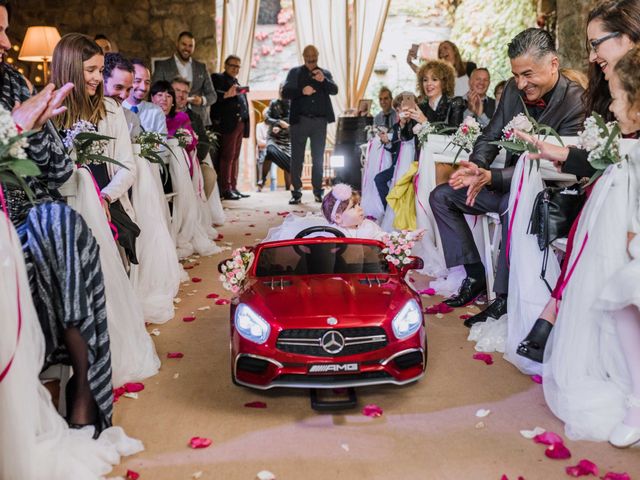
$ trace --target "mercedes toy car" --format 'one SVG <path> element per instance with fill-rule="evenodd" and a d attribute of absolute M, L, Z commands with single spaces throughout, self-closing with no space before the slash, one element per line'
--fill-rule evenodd
<path fill-rule="evenodd" d="M 255 258 L 247 274 L 246 283 L 232 303 L 230 312 L 232 379 L 233 383 L 259 389 L 269 389 L 274 387 L 321 388 L 352 387 L 381 384 L 403 385 L 418 379 L 424 374 L 427 358 L 426 332 L 420 297 L 404 281 L 407 270 L 422 268 L 422 260 L 413 256 L 410 263 L 399 268 L 386 260 L 382 251 L 384 244 L 376 240 L 347 238 L 338 230 L 330 227 L 312 227 L 304 230 L 294 239 L 263 243 L 254 247 Z M 334 237 L 302 238 L 318 231 L 330 232 Z"/>

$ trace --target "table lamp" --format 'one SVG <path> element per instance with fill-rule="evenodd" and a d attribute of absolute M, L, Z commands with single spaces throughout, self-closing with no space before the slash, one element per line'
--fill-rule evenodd
<path fill-rule="evenodd" d="M 55 27 L 43 26 L 30 26 L 27 31 L 18 57 L 20 61 L 33 62 L 43 62 L 44 83 L 46 84 L 48 80 L 48 73 L 47 62 L 51 61 L 54 49 L 61 37 L 58 31 Z"/>

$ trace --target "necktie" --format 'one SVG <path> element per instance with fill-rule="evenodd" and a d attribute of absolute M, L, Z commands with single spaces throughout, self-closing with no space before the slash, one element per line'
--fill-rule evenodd
<path fill-rule="evenodd" d="M 390 129 L 391 125 L 390 124 L 390 115 L 392 114 L 388 113 L 390 114 L 384 114 L 384 122 L 387 129 Z"/>
<path fill-rule="evenodd" d="M 139 113 L 139 109 L 138 106 L 134 106 L 136 105 L 132 106 L 130 110 L 134 113 L 137 114 Z"/>
<path fill-rule="evenodd" d="M 533 101 L 524 100 L 525 105 L 529 106 L 533 106 L 543 108 L 547 107 L 546 106 L 546 102 L 543 100 L 545 99 L 540 98 L 540 99 Z"/>

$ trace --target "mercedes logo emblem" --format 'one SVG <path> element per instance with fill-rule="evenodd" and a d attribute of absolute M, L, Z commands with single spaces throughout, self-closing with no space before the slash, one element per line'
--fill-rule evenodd
<path fill-rule="evenodd" d="M 328 353 L 334 355 L 342 351 L 345 345 L 345 340 L 341 333 L 334 330 L 330 330 L 323 335 L 321 339 L 321 345 L 324 350 Z"/>
<path fill-rule="evenodd" d="M 327 324 L 332 326 L 337 324 L 338 322 L 338 320 L 334 317 L 329 317 L 327 320 Z"/>

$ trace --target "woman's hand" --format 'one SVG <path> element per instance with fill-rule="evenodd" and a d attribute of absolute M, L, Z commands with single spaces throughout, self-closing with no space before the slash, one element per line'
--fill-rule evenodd
<path fill-rule="evenodd" d="M 109 203 L 108 196 L 105 195 L 100 197 L 101 205 L 105 213 L 108 222 L 111 222 L 111 219 L 109 207 Z"/>
<path fill-rule="evenodd" d="M 16 102 L 12 113 L 12 117 L 15 123 L 24 130 L 40 129 L 49 119 L 66 111 L 66 107 L 62 106 L 63 101 L 69 93 L 74 87 L 72 83 L 68 83 L 56 91 L 54 84 L 48 84 L 42 91 L 22 102 Z"/>
<path fill-rule="evenodd" d="M 566 161 L 569 154 L 569 148 L 549 143 L 542 140 L 534 136 L 518 130 L 514 130 L 515 136 L 535 147 L 539 153 L 530 153 L 529 158 L 534 160 L 537 159 L 545 159 L 551 161 L 558 170 L 561 171 L 562 164 Z"/>
<path fill-rule="evenodd" d="M 424 114 L 419 108 L 414 108 L 416 109 L 408 109 L 409 117 L 410 118 L 421 124 L 427 122 L 427 118 Z"/>

